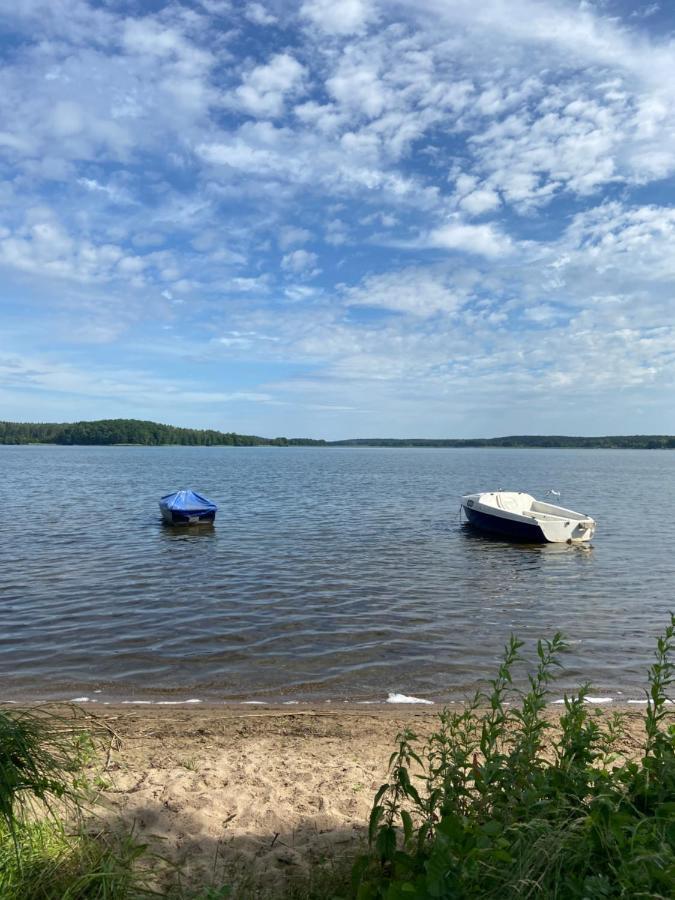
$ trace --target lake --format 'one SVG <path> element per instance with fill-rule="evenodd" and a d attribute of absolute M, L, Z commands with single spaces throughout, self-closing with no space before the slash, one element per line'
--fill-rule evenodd
<path fill-rule="evenodd" d="M 529 642 L 563 630 L 570 642 L 561 689 L 589 679 L 595 694 L 621 700 L 640 698 L 656 637 L 667 623 L 675 582 L 675 455 L 667 451 L 593 450 L 117 447 L 0 446 L 3 499 L 0 556 L 0 700 L 91 698 L 100 701 L 385 701 L 391 692 L 437 701 L 463 698 L 494 673 L 501 649 L 512 632 Z M 541 497 L 550 489 L 561 491 L 560 503 L 593 516 L 599 524 L 592 546 L 516 545 L 480 537 L 459 523 L 459 497 L 465 493 L 498 488 L 524 490 Z M 161 494 L 189 486 L 220 504 L 215 528 L 194 533 L 162 526 L 157 501 Z"/>

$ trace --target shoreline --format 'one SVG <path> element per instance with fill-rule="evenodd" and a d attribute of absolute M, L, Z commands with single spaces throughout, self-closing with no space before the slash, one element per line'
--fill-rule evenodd
<path fill-rule="evenodd" d="M 476 691 L 445 698 L 414 695 L 396 691 L 388 691 L 388 696 L 375 699 L 314 698 L 302 699 L 219 699 L 212 697 L 198 697 L 185 692 L 182 699 L 173 699 L 171 694 L 158 693 L 157 698 L 137 697 L 104 699 L 95 697 L 100 690 L 79 692 L 73 690 L 62 696 L 27 694 L 8 695 L 0 698 L 0 706 L 24 707 L 39 705 L 80 706 L 84 709 L 98 710 L 100 715 L 122 711 L 130 711 L 136 707 L 158 709 L 196 709 L 227 712 L 257 709 L 291 714 L 295 711 L 314 711 L 318 713 L 367 712 L 379 710 L 387 714 L 410 709 L 426 710 L 433 715 L 447 707 L 457 709 L 471 702 Z M 645 689 L 611 692 L 592 686 L 586 700 L 587 704 L 617 711 L 639 710 L 648 704 Z M 545 705 L 554 709 L 563 705 L 565 696 L 574 696 L 578 688 L 563 688 L 559 691 L 552 691 Z M 487 689 L 484 683 L 480 689 Z"/>
<path fill-rule="evenodd" d="M 170 448 L 174 449 L 195 448 L 207 450 L 222 449 L 229 450 L 266 449 L 273 450 L 313 449 L 322 450 L 395 450 L 399 449 L 430 450 L 436 449 L 447 450 L 563 450 L 582 451 L 601 450 L 605 451 L 628 450 L 666 451 L 675 449 L 673 446 L 651 446 L 610 445 L 612 446 L 554 445 L 493 445 L 471 444 L 459 446 L 449 446 L 441 444 L 387 444 L 329 443 L 319 446 L 311 444 L 278 445 L 270 444 L 242 445 L 218 444 L 207 445 L 197 444 L 173 444 L 107 443 L 103 444 L 34 442 L 18 443 L 0 442 L 0 446 L 16 448 L 20 447 L 79 448 L 136 448 L 153 449 Z"/>

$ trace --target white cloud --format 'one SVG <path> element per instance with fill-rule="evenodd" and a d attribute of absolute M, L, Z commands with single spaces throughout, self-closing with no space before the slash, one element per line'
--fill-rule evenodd
<path fill-rule="evenodd" d="M 260 190 L 264 193 L 267 203 L 273 202 L 275 196 L 262 178 L 283 182 L 288 190 L 296 186 L 343 196 L 363 196 L 364 190 L 385 198 L 386 203 L 403 203 L 427 209 L 437 204 L 437 190 L 424 185 L 412 176 L 403 175 L 389 168 L 380 156 L 384 144 L 376 137 L 349 132 L 337 143 L 311 131 L 295 131 L 289 127 L 278 127 L 270 122 L 248 121 L 233 133 L 222 133 L 217 140 L 200 143 L 194 148 L 201 159 L 223 169 L 219 176 L 227 180 L 229 169 L 259 177 L 248 182 L 247 188 L 252 191 Z"/>
<path fill-rule="evenodd" d="M 470 215 L 475 216 L 490 212 L 499 207 L 500 203 L 500 198 L 497 192 L 488 188 L 482 188 L 465 195 L 459 202 L 460 207 Z"/>
<path fill-rule="evenodd" d="M 312 237 L 311 233 L 306 229 L 295 226 L 287 225 L 280 228 L 278 236 L 278 242 L 280 247 L 285 250 L 295 245 L 308 242 Z"/>
<path fill-rule="evenodd" d="M 349 59 L 339 67 L 334 75 L 325 82 L 330 94 L 342 107 L 372 118 L 380 116 L 385 109 L 389 101 L 386 88 L 380 78 L 376 68 L 372 63 L 360 60 L 355 63 Z"/>
<path fill-rule="evenodd" d="M 360 32 L 368 24 L 377 18 L 377 12 L 373 3 L 368 0 L 321 0 L 305 0 L 300 9 L 300 14 L 326 33 L 344 36 Z"/>
<path fill-rule="evenodd" d="M 270 13 L 268 9 L 261 3 L 257 2 L 249 2 L 244 8 L 244 14 L 248 20 L 255 24 L 263 26 L 273 25 L 278 21 L 276 17 Z"/>
<path fill-rule="evenodd" d="M 52 123 L 55 134 L 60 137 L 66 137 L 77 133 L 81 131 L 84 123 L 82 110 L 77 103 L 66 101 L 61 101 L 57 103 L 52 112 Z"/>
<path fill-rule="evenodd" d="M 448 285 L 447 280 L 442 271 L 412 267 L 405 269 L 366 277 L 358 287 L 347 290 L 345 300 L 348 306 L 359 306 L 379 308 L 425 317 L 438 313 L 450 315 L 456 312 L 466 298 L 466 292 Z"/>
<path fill-rule="evenodd" d="M 512 247 L 509 237 L 499 232 L 497 228 L 489 224 L 470 224 L 457 220 L 432 230 L 424 241 L 427 246 L 464 252 L 489 257 L 499 257 L 508 254 Z"/>
<path fill-rule="evenodd" d="M 56 362 L 48 358 L 26 357 L 4 354 L 0 350 L 0 387 L 42 388 L 54 393 L 72 394 L 106 400 L 113 399 L 128 403 L 134 407 L 159 400 L 167 411 L 192 403 L 202 403 L 207 404 L 241 402 L 267 403 L 274 399 L 267 393 L 246 391 L 219 391 L 199 389 L 197 385 L 177 384 L 169 379 L 158 377 L 149 372 L 140 370 L 102 370 L 95 374 L 77 366 Z"/>
<path fill-rule="evenodd" d="M 461 174 L 456 179 L 456 193 L 458 206 L 467 213 L 475 216 L 490 212 L 499 207 L 501 202 L 498 192 L 486 185 L 479 186 L 477 177 Z"/>
<path fill-rule="evenodd" d="M 303 249 L 299 249 L 284 255 L 281 264 L 283 270 L 290 273 L 299 274 L 308 277 L 315 277 L 320 274 L 320 270 L 317 266 L 318 259 L 317 254 Z"/>
<path fill-rule="evenodd" d="M 347 224 L 339 219 L 334 219 L 327 222 L 325 226 L 324 238 L 327 243 L 333 246 L 340 246 L 348 242 L 349 238 L 349 232 Z"/>
<path fill-rule="evenodd" d="M 528 307 L 523 310 L 524 317 L 529 320 L 538 324 L 550 324 L 557 318 L 558 314 L 556 308 L 548 304 L 539 304 L 532 307 Z"/>
<path fill-rule="evenodd" d="M 234 91 L 234 100 L 241 109 L 256 117 L 264 118 L 281 116 L 284 112 L 287 98 L 298 95 L 302 90 L 302 85 L 306 70 L 293 56 L 287 53 L 280 53 L 273 56 L 268 63 L 253 68 L 245 77 L 241 85 Z"/>

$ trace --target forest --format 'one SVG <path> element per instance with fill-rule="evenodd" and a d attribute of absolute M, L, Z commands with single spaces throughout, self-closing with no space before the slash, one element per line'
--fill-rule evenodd
<path fill-rule="evenodd" d="M 421 439 L 367 438 L 332 441 L 308 438 L 264 437 L 212 430 L 182 428 L 137 419 L 105 419 L 70 423 L 20 423 L 0 421 L 0 444 L 117 445 L 139 445 L 150 446 L 173 445 L 208 446 L 289 446 L 425 448 L 563 448 L 586 449 L 675 449 L 675 436 L 667 435 L 587 436 L 559 436 L 529 435 L 466 439 Z"/>
<path fill-rule="evenodd" d="M 404 447 L 469 448 L 487 447 L 502 448 L 565 448 L 588 449 L 675 449 L 675 436 L 669 435 L 564 436 L 556 435 L 520 435 L 489 438 L 452 439 L 367 439 L 356 439 L 328 442 L 330 446 Z"/>
<path fill-rule="evenodd" d="M 0 422 L 0 444 L 29 444 L 42 443 L 65 445 L 105 445 L 126 444 L 150 446 L 170 445 L 221 446 L 283 446 L 321 444 L 325 442 L 305 439 L 279 437 L 271 439 L 231 432 L 182 428 L 137 419 L 104 419 L 95 421 L 84 421 L 73 423 L 28 423 Z"/>

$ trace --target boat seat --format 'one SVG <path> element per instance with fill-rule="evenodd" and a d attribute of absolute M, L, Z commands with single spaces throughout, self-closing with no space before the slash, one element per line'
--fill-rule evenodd
<path fill-rule="evenodd" d="M 502 494 L 495 497 L 498 506 L 506 511 L 509 511 L 518 514 L 522 514 L 523 510 L 523 504 L 519 500 L 512 496 L 506 496 Z"/>

